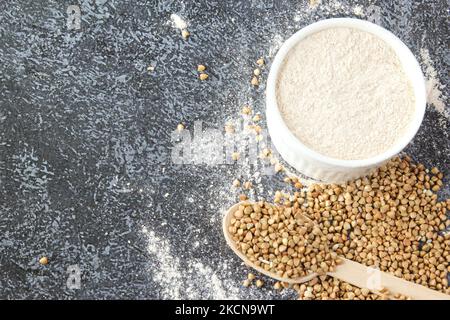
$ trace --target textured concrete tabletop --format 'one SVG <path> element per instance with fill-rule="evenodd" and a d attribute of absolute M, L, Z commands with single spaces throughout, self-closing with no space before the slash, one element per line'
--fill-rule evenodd
<path fill-rule="evenodd" d="M 240 111 L 245 102 L 263 114 L 265 82 L 270 63 L 280 44 L 298 29 L 320 19 L 347 16 L 372 21 L 390 30 L 408 45 L 421 63 L 428 84 L 429 102 L 424 122 L 414 141 L 405 151 L 415 160 L 449 173 L 449 112 L 448 107 L 449 55 L 448 1 L 324 1 L 311 4 L 307 1 L 274 0 L 230 1 L 113 0 L 37 1 L 5 0 L 0 6 L 0 298 L 102 299 L 107 298 L 294 298 L 294 292 L 276 293 L 269 289 L 247 289 L 240 286 L 247 270 L 225 245 L 220 224 L 223 210 L 236 201 L 237 192 L 230 187 L 234 177 L 253 180 L 258 187 L 249 195 L 253 198 L 270 197 L 274 190 L 282 185 L 282 177 L 263 173 L 258 164 L 243 161 L 233 164 L 196 153 L 190 163 L 174 161 L 172 151 L 176 141 L 172 136 L 178 123 L 185 123 L 187 133 L 193 134 L 195 124 L 208 128 L 222 129 L 226 121 L 241 118 Z M 267 60 L 258 89 L 251 88 L 250 81 L 256 59 L 262 56 Z M 199 63 L 206 64 L 209 80 L 199 81 L 196 68 Z M 186 41 L 179 28 L 184 20 L 191 35 Z M 38 259 L 47 256 L 50 263 L 41 266 Z M 178 14 L 182 21 L 171 22 L 171 14 Z M 443 195 L 449 197 L 447 179 Z"/>

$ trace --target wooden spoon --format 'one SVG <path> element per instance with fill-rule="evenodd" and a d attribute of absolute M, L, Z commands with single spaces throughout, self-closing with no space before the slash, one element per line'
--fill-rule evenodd
<path fill-rule="evenodd" d="M 339 257 L 342 261 L 333 272 L 327 272 L 328 275 L 349 283 L 360 288 L 366 288 L 374 292 L 380 293 L 383 289 L 388 291 L 391 295 L 400 294 L 418 300 L 450 300 L 450 295 L 445 294 L 405 280 L 371 267 L 368 267 L 342 257 Z M 239 206 L 247 202 L 241 202 L 232 206 L 226 213 L 223 219 L 223 232 L 227 243 L 237 256 L 241 258 L 245 264 L 251 267 L 260 273 L 280 281 L 290 283 L 303 283 L 309 281 L 318 276 L 317 274 L 313 273 L 303 277 L 294 279 L 281 277 L 260 267 L 255 265 L 237 248 L 236 244 L 228 230 L 229 225 L 234 213 L 238 210 Z"/>

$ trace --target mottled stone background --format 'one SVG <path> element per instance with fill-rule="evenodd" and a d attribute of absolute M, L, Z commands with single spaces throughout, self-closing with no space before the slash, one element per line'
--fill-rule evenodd
<path fill-rule="evenodd" d="M 244 170 L 238 165 L 176 165 L 171 160 L 171 133 L 180 121 L 191 131 L 194 121 L 201 120 L 209 127 L 222 128 L 226 119 L 238 118 L 242 104 L 250 102 L 255 110 L 264 111 L 264 83 L 268 68 L 263 71 L 263 83 L 257 90 L 250 88 L 249 79 L 257 58 L 264 55 L 269 63 L 280 43 L 303 26 L 323 18 L 347 16 L 370 20 L 389 29 L 404 41 L 419 58 L 421 48 L 428 50 L 440 82 L 447 85 L 449 78 L 449 56 L 448 1 L 323 1 L 314 9 L 305 1 L 276 0 L 228 1 L 142 1 L 62 1 L 50 0 L 21 1 L 1 0 L 0 8 L 0 298 L 102 299 L 107 298 L 286 298 L 295 296 L 287 292 L 280 296 L 270 290 L 243 289 L 239 286 L 247 271 L 228 249 L 221 235 L 220 220 L 222 211 L 233 202 L 236 196 L 230 185 L 236 175 L 252 177 L 252 166 Z M 415 140 L 406 150 L 414 159 L 449 173 L 449 118 L 429 104 L 423 125 Z M 280 176 L 265 176 L 253 197 L 268 196 L 280 183 Z M 187 21 L 191 37 L 186 42 L 170 23 L 171 13 L 177 13 Z M 80 30 L 67 30 L 68 5 L 78 5 L 81 12 Z M 68 266 L 77 266 L 81 273 L 81 289 L 74 289 L 66 286 Z M 199 62 L 207 65 L 210 78 L 203 83 L 197 79 L 196 66 Z M 49 257 L 49 265 L 41 266 L 37 261 L 42 256 Z M 448 87 L 442 87 L 443 94 L 449 96 Z M 153 72 L 146 71 L 149 65 L 156 67 Z M 442 97 L 445 106 L 449 99 Z"/>

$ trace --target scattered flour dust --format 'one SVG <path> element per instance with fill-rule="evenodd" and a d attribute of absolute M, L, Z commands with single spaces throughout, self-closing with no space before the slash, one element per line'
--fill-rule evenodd
<path fill-rule="evenodd" d="M 420 51 L 420 56 L 424 67 L 424 71 L 426 79 L 427 101 L 430 105 L 434 107 L 440 114 L 444 116 L 448 119 L 450 118 L 450 113 L 444 102 L 445 97 L 442 91 L 445 87 L 440 81 L 436 70 L 431 59 L 428 49 L 422 48 Z"/>
<path fill-rule="evenodd" d="M 197 260 L 186 261 L 187 266 L 183 265 L 179 258 L 174 256 L 171 252 L 171 245 L 168 241 L 157 236 L 155 232 L 143 227 L 142 232 L 147 239 L 148 243 L 147 250 L 150 255 L 154 257 L 149 268 L 153 280 L 159 284 L 161 289 L 160 295 L 159 299 L 239 299 L 239 289 L 233 281 L 229 280 L 221 280 L 214 269 Z M 215 266 L 216 270 L 226 276 L 229 269 L 225 261 Z"/>
<path fill-rule="evenodd" d="M 281 68 L 277 85 L 277 98 L 282 115 L 288 127 L 304 144 L 320 153 L 330 157 L 341 159 L 365 159 L 379 154 L 390 148 L 403 135 L 413 116 L 415 100 L 411 85 L 402 68 L 398 57 L 388 44 L 372 34 L 349 28 L 332 28 L 315 33 L 298 43 L 287 56 Z"/>

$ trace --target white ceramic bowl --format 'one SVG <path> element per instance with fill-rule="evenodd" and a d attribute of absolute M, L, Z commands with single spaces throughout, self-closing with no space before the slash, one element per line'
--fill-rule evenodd
<path fill-rule="evenodd" d="M 426 94 L 424 78 L 419 64 L 412 53 L 404 43 L 393 34 L 385 29 L 372 23 L 358 19 L 346 18 L 334 18 L 314 23 L 298 31 L 285 42 L 278 52 L 272 64 L 268 78 L 266 95 L 266 114 L 269 133 L 275 147 L 285 161 L 297 170 L 309 177 L 326 182 L 340 183 L 363 176 L 384 163 L 404 149 L 418 131 L 424 116 L 426 105 Z M 299 41 L 312 34 L 332 27 L 347 27 L 357 29 L 374 34 L 391 46 L 398 56 L 404 70 L 412 85 L 415 96 L 415 109 L 413 118 L 404 135 L 398 139 L 397 143 L 383 153 L 371 158 L 359 160 L 343 160 L 325 156 L 305 146 L 287 127 L 278 109 L 276 95 L 276 85 L 279 71 L 287 54 Z"/>

